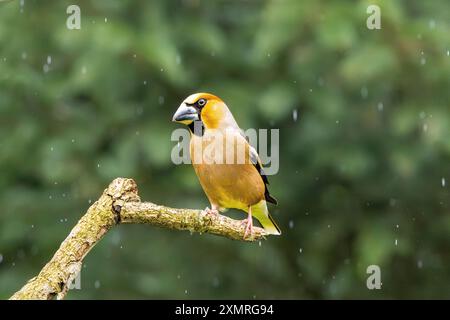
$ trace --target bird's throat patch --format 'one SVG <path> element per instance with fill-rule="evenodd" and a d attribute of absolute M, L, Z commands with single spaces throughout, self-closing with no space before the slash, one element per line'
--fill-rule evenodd
<path fill-rule="evenodd" d="M 203 123 L 200 119 L 200 121 L 195 121 L 189 124 L 188 127 L 191 133 L 197 136 L 202 137 L 204 134 L 205 128 Z"/>

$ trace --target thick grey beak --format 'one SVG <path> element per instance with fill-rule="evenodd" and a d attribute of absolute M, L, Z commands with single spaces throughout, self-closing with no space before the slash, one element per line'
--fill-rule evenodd
<path fill-rule="evenodd" d="M 173 116 L 173 117 L 172 121 L 187 124 L 189 124 L 200 119 L 199 118 L 197 111 L 194 107 L 187 106 L 186 104 L 182 103 L 177 110 Z"/>

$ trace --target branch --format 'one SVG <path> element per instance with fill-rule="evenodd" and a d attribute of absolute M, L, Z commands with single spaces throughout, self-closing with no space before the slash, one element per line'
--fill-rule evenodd
<path fill-rule="evenodd" d="M 199 210 L 183 209 L 176 209 L 158 205 L 148 202 L 140 202 L 136 183 L 131 179 L 117 178 L 105 190 L 102 195 L 87 211 L 60 246 L 50 261 L 44 267 L 38 275 L 30 280 L 25 286 L 13 295 L 10 299 L 63 299 L 68 292 L 70 284 L 80 272 L 83 259 L 101 238 L 114 226 L 118 224 L 147 224 L 167 228 L 181 230 L 188 230 L 192 232 L 209 233 L 236 240 L 253 241 L 264 239 L 268 234 L 261 228 L 254 227 L 252 237 L 244 239 L 244 227 L 241 222 L 221 215 L 208 215 Z"/>

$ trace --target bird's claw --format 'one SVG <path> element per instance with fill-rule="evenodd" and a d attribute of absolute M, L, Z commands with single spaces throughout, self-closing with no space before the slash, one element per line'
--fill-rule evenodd
<path fill-rule="evenodd" d="M 243 220 L 242 223 L 244 225 L 245 225 L 244 235 L 243 239 L 246 239 L 249 235 L 252 236 L 253 232 L 253 222 L 251 217 L 248 218 Z"/>
<path fill-rule="evenodd" d="M 203 211 L 204 214 L 207 215 L 215 217 L 219 215 L 219 213 L 217 209 L 211 209 L 208 207 L 206 207 Z"/>

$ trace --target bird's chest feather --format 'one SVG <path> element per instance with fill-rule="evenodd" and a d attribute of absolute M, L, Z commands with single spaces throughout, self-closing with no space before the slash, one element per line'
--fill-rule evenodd
<path fill-rule="evenodd" d="M 243 157 L 235 152 L 234 158 L 230 157 L 230 150 L 235 150 L 242 149 L 238 144 L 238 140 L 233 141 L 226 139 L 226 141 L 206 136 L 201 137 L 193 136 L 191 140 L 190 150 L 192 163 L 196 173 L 203 188 L 210 201 L 226 208 L 231 208 L 246 209 L 248 206 L 258 202 L 264 197 L 264 185 L 260 176 L 256 169 L 248 160 L 248 150 L 243 145 L 244 159 L 241 161 L 237 161 L 237 157 Z"/>

